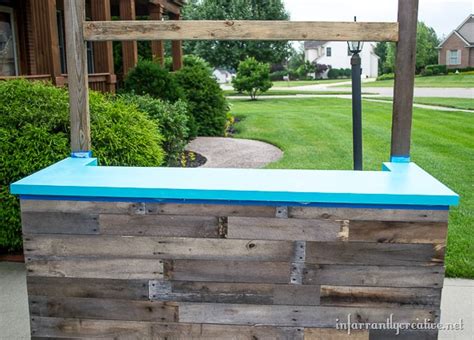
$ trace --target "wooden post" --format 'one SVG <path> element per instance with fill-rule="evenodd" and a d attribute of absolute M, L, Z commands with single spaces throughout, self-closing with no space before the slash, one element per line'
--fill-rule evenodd
<path fill-rule="evenodd" d="M 173 71 L 177 71 L 183 67 L 183 56 L 182 45 L 182 41 L 172 41 L 172 51 L 173 67 Z M 171 20 L 180 20 L 180 14 L 170 13 L 169 15 Z"/>
<path fill-rule="evenodd" d="M 111 40 L 106 42 L 94 42 L 94 64 L 96 73 L 108 73 L 107 88 L 107 92 L 114 92 L 116 80 L 114 72 L 113 49 Z M 91 19 L 94 21 L 111 21 L 111 9 L 110 0 L 100 0 L 98 1 L 91 1 Z"/>
<path fill-rule="evenodd" d="M 392 128 L 391 151 L 391 157 L 404 157 L 409 158 L 410 154 L 411 131 L 412 123 L 414 88 L 414 84 L 416 57 L 416 42 L 417 26 L 418 8 L 419 0 L 399 0 L 399 10 L 398 14 L 399 30 L 399 39 L 397 45 L 396 57 L 394 94 Z"/>
<path fill-rule="evenodd" d="M 85 0 L 64 0 L 66 37 L 66 48 L 68 68 L 68 80 L 71 130 L 71 148 L 73 153 L 82 152 L 87 152 L 91 150 L 90 127 L 88 92 L 88 80 L 86 47 L 83 34 L 83 23 L 85 19 Z"/>
<path fill-rule="evenodd" d="M 137 41 L 122 41 L 122 51 L 123 75 L 125 76 L 131 68 L 135 67 L 138 61 L 138 56 Z M 135 5 L 135 0 L 120 0 L 119 6 L 120 10 L 120 20 L 136 20 Z"/>
<path fill-rule="evenodd" d="M 151 43 L 152 59 L 158 61 L 163 67 L 164 63 L 164 45 L 162 40 L 152 40 Z M 149 7 L 150 19 L 153 20 L 162 20 L 162 17 L 164 9 L 161 4 L 157 4 L 149 3 Z"/>

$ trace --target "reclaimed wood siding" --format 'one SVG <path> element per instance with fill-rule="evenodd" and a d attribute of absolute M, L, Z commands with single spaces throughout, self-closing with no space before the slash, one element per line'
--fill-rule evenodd
<path fill-rule="evenodd" d="M 392 315 L 393 322 L 412 322 L 418 320 L 438 321 L 444 273 L 444 254 L 448 215 L 447 211 L 255 206 L 228 205 L 22 200 L 21 204 L 32 338 L 190 339 L 386 339 L 391 332 L 365 330 L 348 333 L 336 329 L 336 320 L 346 320 L 350 313 L 354 322 L 384 322 Z M 402 339 L 436 339 L 437 333 L 433 331 L 406 332 Z"/>

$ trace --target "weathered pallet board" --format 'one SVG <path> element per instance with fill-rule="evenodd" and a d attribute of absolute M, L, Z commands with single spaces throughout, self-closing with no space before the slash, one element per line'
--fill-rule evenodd
<path fill-rule="evenodd" d="M 440 266 L 430 266 L 426 267 L 420 266 L 411 267 L 405 266 L 375 266 L 353 265 L 313 265 L 307 264 L 305 267 L 303 282 L 305 284 L 348 286 L 392 287 L 407 288 L 442 288 L 444 277 L 444 267 Z"/>
<path fill-rule="evenodd" d="M 394 244 L 361 242 L 306 242 L 306 263 L 329 264 L 352 264 L 356 265 L 360 264 L 393 266 L 392 265 L 420 266 L 442 264 L 444 259 L 444 247 L 439 245 L 425 244 Z"/>
<path fill-rule="evenodd" d="M 120 214 L 124 214 L 145 213 L 143 207 L 140 203 L 124 202 L 105 202 L 83 201 L 52 200 L 28 200 L 23 199 L 21 202 L 21 208 L 22 212 L 50 212 L 73 213 L 88 213 L 93 214 L 106 213 L 111 214 L 115 213 Z"/>
<path fill-rule="evenodd" d="M 183 303 L 179 303 L 179 322 L 222 324 L 260 325 L 259 324 L 279 326 L 323 327 L 334 328 L 337 320 L 346 320 L 348 314 L 357 315 L 358 320 L 362 322 L 386 322 L 389 317 L 393 314 L 393 322 L 413 322 L 417 320 L 429 319 L 433 322 L 439 319 L 439 311 L 435 309 L 414 309 L 400 308 L 401 309 L 385 308 L 330 307 L 318 306 L 280 306 L 229 304 Z"/>
<path fill-rule="evenodd" d="M 22 223 L 22 230 L 24 234 L 39 234 L 43 233 L 52 234 L 100 234 L 99 230 L 98 215 L 94 214 L 78 213 L 46 212 L 27 212 L 23 211 L 21 215 Z"/>
<path fill-rule="evenodd" d="M 397 335 L 395 330 L 371 330 L 369 340 L 438 340 L 438 330 L 402 330 Z"/>
<path fill-rule="evenodd" d="M 159 279 L 163 278 L 163 261 L 151 259 L 105 259 L 91 258 L 87 259 L 83 258 L 49 258 L 49 259 L 30 257 L 26 257 L 27 276 L 59 277 L 84 278 L 113 279 L 122 279 L 126 280 L 137 279 Z"/>
<path fill-rule="evenodd" d="M 255 239 L 278 240 L 292 240 L 315 241 L 337 241 L 342 239 L 346 236 L 341 232 L 344 225 L 342 221 L 301 219 L 285 218 L 260 218 L 238 217 L 229 217 L 228 222 L 228 230 L 227 237 L 234 239 Z"/>
<path fill-rule="evenodd" d="M 379 307 L 412 307 L 419 308 L 424 306 L 429 307 L 440 307 L 441 289 L 421 288 L 398 288 L 376 287 L 342 286 L 333 286 L 321 285 L 320 295 L 321 297 L 320 304 L 324 306 L 342 306 Z"/>
<path fill-rule="evenodd" d="M 363 241 L 370 242 L 393 243 L 412 243 L 445 244 L 447 235 L 447 222 L 399 222 L 377 221 L 351 221 L 348 223 L 349 233 L 349 241 Z"/>
<path fill-rule="evenodd" d="M 160 301 L 197 302 L 230 303 L 230 304 L 241 303 L 247 304 L 286 305 L 296 304 L 297 305 L 319 305 L 320 301 L 319 298 L 320 286 L 314 286 L 271 284 L 226 283 L 214 282 L 197 282 L 156 280 L 150 282 L 150 299 Z"/>
<path fill-rule="evenodd" d="M 304 333 L 304 340 L 348 340 L 346 339 L 353 340 L 369 340 L 369 331 L 365 330 L 351 330 L 349 335 L 347 331 L 328 328 L 305 328 Z"/>
<path fill-rule="evenodd" d="M 176 304 L 169 302 L 121 300 L 115 299 L 79 298 L 60 297 L 62 298 L 39 296 L 29 296 L 29 303 L 30 312 L 31 316 L 51 317 L 76 318 L 113 320 L 140 321 L 171 322 L 176 322 L 178 319 L 178 308 Z"/>
<path fill-rule="evenodd" d="M 258 217 L 274 217 L 276 213 L 276 208 L 269 206 L 259 206 L 237 205 L 221 205 L 199 204 L 190 204 L 146 203 L 146 214 L 153 214 L 178 215 L 210 216 L 235 216 Z"/>
<path fill-rule="evenodd" d="M 100 230 L 102 235 L 140 236 L 182 237 L 205 238 L 219 238 L 224 236 L 219 227 L 219 218 L 211 216 L 185 216 L 163 215 L 129 215 L 107 214 L 101 214 L 99 217 Z"/>
<path fill-rule="evenodd" d="M 24 237 L 25 254 L 29 256 L 91 257 L 93 257 L 147 258 L 166 259 L 195 259 L 228 260 L 269 261 L 290 261 L 294 252 L 294 243 L 289 241 L 241 240 L 160 237 L 133 237 L 111 236 L 78 236 L 72 237 L 61 235 L 28 235 Z"/>
<path fill-rule="evenodd" d="M 448 210 L 416 210 L 388 209 L 342 208 L 330 208 L 308 207 L 289 207 L 289 217 L 296 218 L 322 219 L 337 220 L 348 220 L 352 221 L 359 220 L 367 221 L 371 220 L 378 221 L 390 221 L 423 222 L 447 222 L 449 214 Z"/>

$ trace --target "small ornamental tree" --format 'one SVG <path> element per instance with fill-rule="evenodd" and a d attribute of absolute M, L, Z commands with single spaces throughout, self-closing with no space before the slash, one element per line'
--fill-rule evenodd
<path fill-rule="evenodd" d="M 248 58 L 244 61 L 240 62 L 238 69 L 237 76 L 232 81 L 233 86 L 236 91 L 249 94 L 252 100 L 256 100 L 258 95 L 269 90 L 273 85 L 270 79 L 270 65 L 265 63 L 258 62 L 254 57 Z"/>

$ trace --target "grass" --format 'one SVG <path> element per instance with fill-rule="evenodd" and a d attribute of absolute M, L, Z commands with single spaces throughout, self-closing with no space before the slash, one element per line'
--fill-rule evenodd
<path fill-rule="evenodd" d="M 322 79 L 321 80 L 317 80 L 295 81 L 273 81 L 273 86 L 278 87 L 295 87 L 311 85 L 315 85 L 330 84 L 344 82 L 350 81 L 350 79 Z"/>
<path fill-rule="evenodd" d="M 415 87 L 423 87 L 446 88 L 474 88 L 474 74 L 468 74 L 464 75 L 462 74 L 452 74 L 448 75 L 439 76 L 423 77 L 415 77 Z M 393 87 L 394 81 L 392 80 L 384 80 L 380 81 L 377 81 L 365 83 L 362 84 L 363 87 Z"/>
<path fill-rule="evenodd" d="M 349 91 L 314 91 L 282 90 L 272 90 L 272 89 L 258 96 L 264 96 L 287 95 L 299 95 L 303 94 L 310 95 L 349 95 L 352 93 Z M 228 97 L 241 96 L 246 96 L 245 94 L 239 93 L 233 90 L 224 90 L 224 94 Z M 363 93 L 366 94 L 371 94 L 369 93 Z"/>
<path fill-rule="evenodd" d="M 474 99 L 466 98 L 437 98 L 427 97 L 416 97 L 414 100 L 415 103 L 420 104 L 440 106 L 445 107 L 461 109 L 474 110 Z M 378 97 L 373 99 L 381 100 L 392 101 L 392 97 Z"/>
<path fill-rule="evenodd" d="M 241 101 L 233 102 L 232 112 L 243 120 L 237 124 L 237 137 L 255 139 L 269 142 L 284 150 L 284 158 L 268 166 L 271 168 L 308 169 L 351 169 L 352 163 L 351 104 L 350 100 L 331 98 L 312 98 L 310 99 L 279 99 L 256 101 Z M 444 112 L 415 108 L 413 124 L 412 160 L 461 195 L 461 205 L 451 209 L 446 264 L 448 277 L 474 278 L 474 173 L 472 169 L 474 157 L 474 119 L 473 113 L 453 112 Z M 389 159 L 391 116 L 391 103 L 365 102 L 363 127 L 364 137 L 364 169 L 369 170 L 380 170 L 382 161 Z"/>

